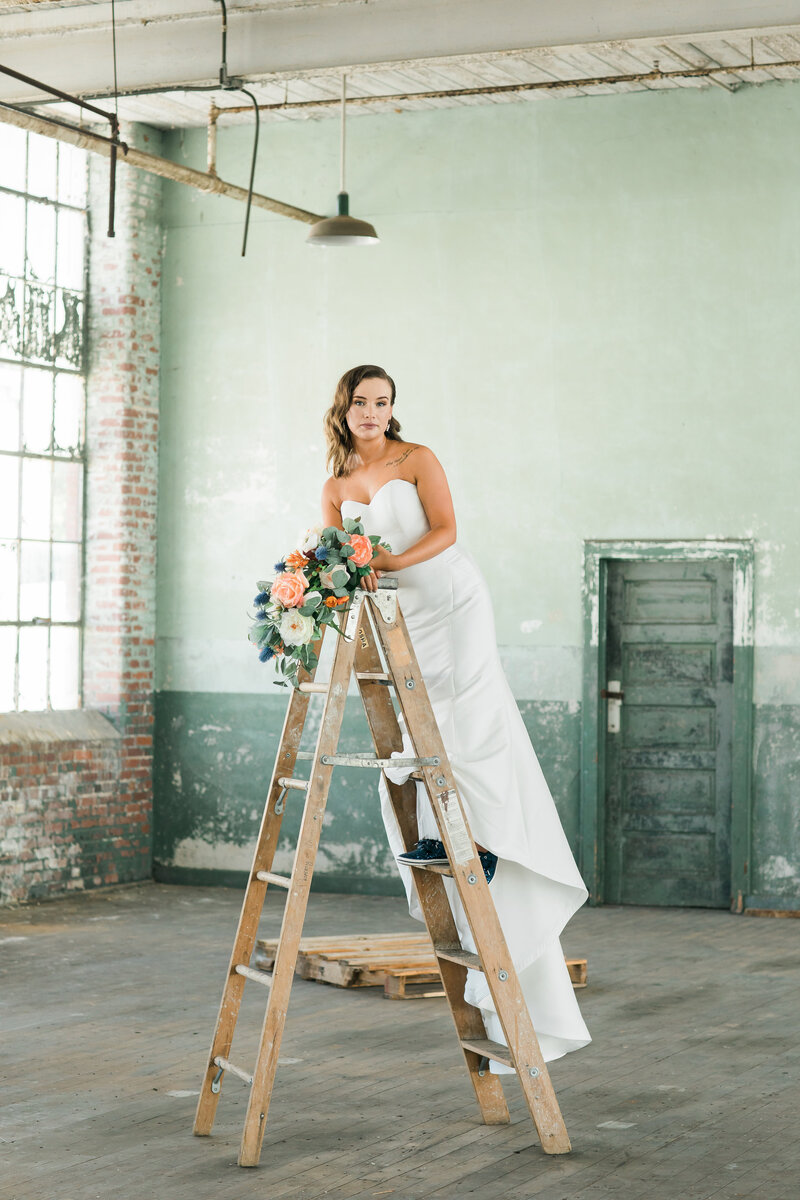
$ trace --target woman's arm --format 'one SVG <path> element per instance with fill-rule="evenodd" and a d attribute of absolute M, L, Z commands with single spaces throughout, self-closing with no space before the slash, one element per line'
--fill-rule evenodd
<path fill-rule="evenodd" d="M 342 529 L 342 516 L 340 510 L 335 477 L 328 477 L 322 491 L 321 502 L 322 523 L 324 527 L 334 526 Z"/>

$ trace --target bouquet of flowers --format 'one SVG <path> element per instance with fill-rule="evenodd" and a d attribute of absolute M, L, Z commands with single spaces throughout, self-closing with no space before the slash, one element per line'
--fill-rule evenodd
<path fill-rule="evenodd" d="M 317 665 L 318 657 L 312 644 L 319 639 L 324 625 L 331 625 L 341 634 L 335 618 L 337 610 L 346 606 L 358 586 L 361 577 L 368 574 L 375 547 L 381 545 L 390 552 L 391 548 L 376 535 L 365 536 L 362 524 L 351 518 L 344 518 L 343 528 L 314 526 L 304 533 L 300 546 L 275 565 L 276 575 L 272 581 L 260 581 L 254 602 L 257 611 L 248 638 L 258 649 L 261 662 L 273 661 L 285 680 L 275 680 L 279 686 L 287 686 L 286 679 L 297 687 L 300 666 L 310 671 Z"/>

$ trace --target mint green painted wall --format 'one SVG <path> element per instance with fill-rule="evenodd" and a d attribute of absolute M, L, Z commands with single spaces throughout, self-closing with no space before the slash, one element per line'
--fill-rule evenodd
<path fill-rule="evenodd" d="M 567 722 L 540 723 L 535 744 L 542 760 L 564 761 L 563 729 L 577 730 L 581 679 L 581 578 L 583 538 L 751 537 L 756 541 L 755 701 L 757 730 L 781 728 L 780 748 L 755 754 L 754 890 L 789 897 L 800 894 L 800 833 L 794 767 L 800 742 L 800 500 L 795 482 L 800 446 L 796 404 L 800 381 L 796 320 L 800 275 L 800 85 L 778 83 L 728 94 L 716 89 L 520 103 L 353 118 L 348 125 L 350 207 L 377 226 L 382 244 L 367 250 L 319 251 L 305 245 L 306 227 L 254 209 L 247 258 L 240 258 L 243 206 L 173 185 L 165 186 L 166 258 L 164 270 L 158 619 L 158 686 L 164 693 L 257 696 L 276 691 L 244 639 L 253 584 L 316 515 L 325 472 L 320 420 L 340 372 L 359 361 L 378 361 L 398 382 L 397 414 L 408 437 L 432 445 L 449 472 L 462 537 L 492 578 L 498 634 L 510 680 L 521 705 L 558 705 Z M 338 125 L 328 121 L 264 123 L 256 188 L 314 211 L 332 211 L 337 183 Z M 247 181 L 251 131 L 238 127 L 220 129 L 218 170 L 227 180 Z M 202 168 L 204 132 L 179 130 L 167 139 L 168 155 Z M 208 868 L 225 858 L 223 833 L 218 844 L 195 839 L 187 867 Z M 550 780 L 568 825 L 575 824 L 566 780 Z M 161 805 L 188 804 L 166 790 Z"/>

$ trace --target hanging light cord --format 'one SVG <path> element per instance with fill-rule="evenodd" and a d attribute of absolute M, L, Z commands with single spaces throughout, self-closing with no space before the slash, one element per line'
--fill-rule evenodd
<path fill-rule="evenodd" d="M 216 0 L 221 5 L 222 15 L 221 42 L 221 60 L 219 74 L 219 82 L 222 89 L 232 91 L 238 91 L 247 96 L 253 106 L 255 118 L 254 136 L 246 212 L 241 255 L 245 257 L 246 251 L 258 148 L 260 125 L 260 117 L 258 101 L 253 93 L 241 86 L 241 79 L 229 76 L 227 65 L 227 11 L 226 0 Z"/>
<path fill-rule="evenodd" d="M 258 101 L 254 94 L 243 88 L 238 89 L 250 99 L 253 105 L 255 120 L 255 127 L 248 192 L 241 256 L 244 257 L 246 253 L 247 242 L 255 173 L 259 139 L 260 119 Z"/>
<path fill-rule="evenodd" d="M 113 62 L 114 90 L 114 107 L 115 115 L 118 121 L 118 84 L 117 61 L 116 28 L 115 0 L 112 0 L 111 4 L 112 16 L 112 40 Z"/>
<path fill-rule="evenodd" d="M 340 144 L 340 186 L 339 190 L 342 194 L 346 192 L 345 171 L 346 131 L 346 74 L 343 74 L 341 84 L 341 121 Z"/>
<path fill-rule="evenodd" d="M 119 143 L 118 85 L 115 0 L 112 0 L 111 6 L 112 24 L 112 47 L 114 90 L 114 114 L 111 120 L 111 132 L 112 136 L 110 148 L 109 199 L 107 236 L 111 238 L 115 237 L 115 204 L 117 153 Z"/>

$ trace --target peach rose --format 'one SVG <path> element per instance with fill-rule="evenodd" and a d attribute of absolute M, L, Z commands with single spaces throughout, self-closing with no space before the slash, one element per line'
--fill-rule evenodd
<path fill-rule="evenodd" d="M 302 604 L 303 596 L 309 585 L 302 571 L 286 572 L 279 574 L 271 588 L 271 600 L 278 602 L 286 608 L 295 607 Z"/>
<path fill-rule="evenodd" d="M 350 537 L 350 543 L 354 549 L 354 553 L 350 556 L 356 567 L 362 567 L 369 564 L 373 556 L 373 547 L 368 536 L 363 535 L 353 534 Z"/>

